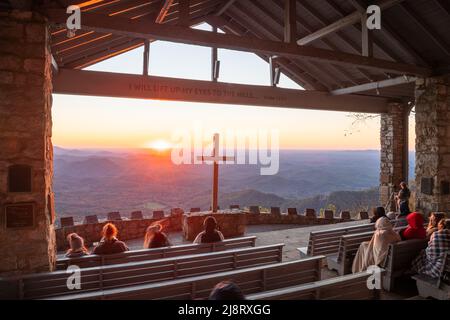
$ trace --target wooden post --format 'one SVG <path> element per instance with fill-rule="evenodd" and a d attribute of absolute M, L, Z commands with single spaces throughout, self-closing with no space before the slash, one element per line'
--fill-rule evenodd
<path fill-rule="evenodd" d="M 284 41 L 290 43 L 294 43 L 297 41 L 296 14 L 296 0 L 285 0 L 284 17 Z"/>
<path fill-rule="evenodd" d="M 144 44 L 143 61 L 143 75 L 147 76 L 149 73 L 149 56 L 150 44 L 149 40 L 145 40 Z"/>
<path fill-rule="evenodd" d="M 216 47 L 212 47 L 211 50 L 211 80 L 215 82 L 217 82 L 219 74 L 219 69 L 218 52 L 218 48 Z M 214 26 L 212 32 L 217 33 L 217 27 Z"/>

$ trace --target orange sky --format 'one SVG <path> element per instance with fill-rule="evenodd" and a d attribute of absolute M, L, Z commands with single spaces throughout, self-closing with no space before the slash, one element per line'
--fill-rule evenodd
<path fill-rule="evenodd" d="M 204 130 L 222 133 L 228 128 L 238 130 L 243 128 L 256 130 L 264 128 L 280 130 L 280 147 L 284 149 L 379 149 L 379 117 L 353 126 L 353 119 L 348 113 L 244 106 L 146 100 L 60 95 L 55 94 L 53 104 L 53 144 L 62 147 L 94 147 L 141 148 L 161 139 L 170 143 L 174 128 L 193 129 L 194 123 L 200 124 Z M 191 46 L 158 41 L 152 44 L 150 52 L 150 74 L 164 76 L 208 80 L 210 75 L 210 48 Z M 253 54 L 224 50 L 219 50 L 221 65 L 220 81 L 263 85 L 267 85 L 269 72 L 267 63 Z M 142 69 L 142 47 L 88 68 L 94 70 L 140 74 Z M 299 89 L 299 86 L 283 75 L 280 81 L 280 87 Z M 410 123 L 410 149 L 414 148 L 414 123 Z"/>

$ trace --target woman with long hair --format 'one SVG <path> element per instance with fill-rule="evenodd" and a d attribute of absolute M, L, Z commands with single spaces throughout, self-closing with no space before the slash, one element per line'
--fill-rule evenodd
<path fill-rule="evenodd" d="M 382 207 L 375 207 L 377 208 L 373 208 L 373 214 L 370 220 L 371 223 L 375 223 L 379 218 L 384 217 L 386 216 L 385 209 Z"/>
<path fill-rule="evenodd" d="M 208 243 L 219 242 L 224 240 L 224 237 L 222 233 L 218 230 L 217 229 L 217 220 L 212 216 L 208 216 L 204 221 L 204 231 L 198 234 L 194 241 L 194 243 Z"/>
<path fill-rule="evenodd" d="M 146 233 L 144 239 L 144 246 L 143 246 L 145 249 L 150 248 L 157 248 L 171 246 L 171 244 L 166 234 L 162 232 L 162 226 L 159 224 L 153 224 L 155 225 L 151 225 L 147 228 Z"/>
<path fill-rule="evenodd" d="M 426 230 L 426 234 L 428 238 L 436 231 L 438 230 L 438 226 L 439 222 L 443 219 L 445 219 L 445 213 L 441 212 L 432 212 L 430 216 L 428 225 Z"/>
<path fill-rule="evenodd" d="M 125 243 L 117 239 L 118 230 L 115 225 L 111 223 L 106 223 L 102 230 L 102 238 L 99 244 L 94 248 L 93 253 L 96 254 L 107 254 L 120 253 L 129 250 Z"/>
<path fill-rule="evenodd" d="M 77 234 L 75 233 L 71 233 L 67 236 L 67 240 L 68 242 L 70 247 L 66 253 L 66 257 L 72 258 L 75 257 L 80 257 L 86 255 L 90 254 L 89 253 L 88 249 L 85 247 L 84 243 L 84 239 Z"/>

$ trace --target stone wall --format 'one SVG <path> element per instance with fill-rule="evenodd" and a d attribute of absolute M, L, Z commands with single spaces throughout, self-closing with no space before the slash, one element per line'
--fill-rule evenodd
<path fill-rule="evenodd" d="M 436 78 L 421 79 L 416 82 L 416 166 L 415 170 L 417 191 L 416 194 L 416 207 L 421 209 L 426 214 L 432 211 L 441 211 L 450 212 L 450 195 L 445 192 L 445 184 L 450 183 L 450 75 L 442 77 Z M 427 187 L 421 184 L 427 181 L 421 179 L 429 179 L 427 182 L 431 187 L 431 194 L 422 189 Z"/>
<path fill-rule="evenodd" d="M 389 103 L 389 112 L 381 115 L 380 140 L 381 147 L 380 156 L 380 202 L 384 207 L 394 191 L 398 191 L 400 182 L 408 180 L 408 120 L 409 110 L 408 106 L 400 103 Z M 395 201 L 391 202 L 391 210 L 395 210 Z"/>
<path fill-rule="evenodd" d="M 260 213 L 262 214 L 247 214 L 246 217 L 247 225 L 275 224 L 286 224 L 309 225 L 317 225 L 330 224 L 342 222 L 347 222 L 352 220 L 346 220 L 338 218 L 328 219 L 321 217 L 311 218 L 304 215 L 299 214 L 295 215 L 281 214 Z"/>
<path fill-rule="evenodd" d="M 51 131 L 52 127 L 51 114 L 51 58 L 49 46 L 49 31 L 45 20 L 36 13 L 13 11 L 0 13 L 0 183 L 0 206 L 1 210 L 0 227 L 0 274 L 26 273 L 52 270 L 55 262 L 55 237 L 53 225 L 54 213 L 52 186 L 52 154 Z M 6 226 L 6 207 L 10 204 L 22 204 L 31 203 L 34 207 L 34 223 L 23 228 Z M 8 181 L 8 171 L 11 165 L 23 165 L 31 167 L 31 189 L 26 192 L 9 192 Z M 9 214 L 10 220 L 18 218 L 16 214 Z"/>
<path fill-rule="evenodd" d="M 181 231 L 181 227 L 182 219 L 180 214 L 176 216 L 168 217 L 164 219 L 146 219 L 132 220 L 110 221 L 111 222 L 115 224 L 118 229 L 118 239 L 125 241 L 135 239 L 144 238 L 147 227 L 156 222 L 162 223 L 164 231 Z M 56 237 L 57 247 L 59 251 L 68 250 L 67 235 L 71 233 L 76 233 L 85 239 L 85 244 L 91 246 L 94 242 L 98 242 L 101 238 L 101 232 L 104 225 L 109 221 L 99 223 L 91 224 L 83 224 L 60 228 L 56 229 Z"/>

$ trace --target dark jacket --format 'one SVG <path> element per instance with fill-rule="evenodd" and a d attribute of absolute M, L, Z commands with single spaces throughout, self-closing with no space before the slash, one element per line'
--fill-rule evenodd
<path fill-rule="evenodd" d="M 129 251 L 129 249 L 124 242 L 120 241 L 115 238 L 114 238 L 110 240 L 107 240 L 103 239 L 95 248 L 94 247 L 93 254 L 100 254 L 98 255 L 106 254 L 110 254 L 119 253 L 127 251 Z"/>
<path fill-rule="evenodd" d="M 166 234 L 162 232 L 156 232 L 153 237 L 149 245 L 149 248 L 157 248 L 170 246 L 171 244 Z"/>

